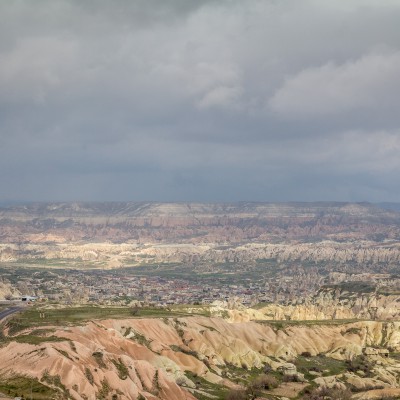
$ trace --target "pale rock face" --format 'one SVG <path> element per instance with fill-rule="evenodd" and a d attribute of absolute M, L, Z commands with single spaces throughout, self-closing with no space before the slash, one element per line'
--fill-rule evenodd
<path fill-rule="evenodd" d="M 400 398 L 400 389 L 398 388 L 384 388 L 386 389 L 381 389 L 371 390 L 364 393 L 358 393 L 353 395 L 351 399 L 358 400 L 379 400 L 387 398 L 387 399 L 391 399 Z"/>
<path fill-rule="evenodd" d="M 319 377 L 314 379 L 314 382 L 318 385 L 322 387 L 332 388 L 341 389 L 346 389 L 346 387 L 344 383 L 340 381 L 338 377 L 336 376 L 331 376 L 327 377 Z"/>
<path fill-rule="evenodd" d="M 285 305 L 275 304 L 268 305 L 258 310 L 251 309 L 233 310 L 228 310 L 230 321 L 267 320 L 279 320 L 283 321 L 288 320 L 304 321 L 311 320 L 338 320 L 364 319 L 391 320 L 395 321 L 400 319 L 400 295 L 385 295 L 374 293 L 366 293 L 356 294 L 338 290 L 330 289 L 323 289 L 315 296 L 306 300 L 302 303 Z"/>
<path fill-rule="evenodd" d="M 352 373 L 345 373 L 344 377 L 348 383 L 358 390 L 362 391 L 385 388 L 390 386 L 389 384 L 381 380 L 373 378 L 366 378 L 364 377 L 362 378 Z"/>

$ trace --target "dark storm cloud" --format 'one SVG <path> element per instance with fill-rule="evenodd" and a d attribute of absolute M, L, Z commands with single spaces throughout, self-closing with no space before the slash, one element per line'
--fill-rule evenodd
<path fill-rule="evenodd" d="M 19 0 L 0 4 L 0 199 L 53 200 L 260 200 L 348 200 L 395 201 L 399 199 L 400 147 L 400 115 L 397 110 L 400 98 L 400 4 L 395 0 L 301 1 L 178 0 L 174 1 L 143 0 L 127 1 Z"/>

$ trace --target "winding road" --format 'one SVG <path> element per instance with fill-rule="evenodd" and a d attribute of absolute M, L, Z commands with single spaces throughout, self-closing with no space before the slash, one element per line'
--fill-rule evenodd
<path fill-rule="evenodd" d="M 0 311 L 0 321 L 6 317 L 10 315 L 20 311 L 23 308 L 21 307 L 15 307 L 17 306 L 9 308 L 8 308 L 2 311 Z"/>

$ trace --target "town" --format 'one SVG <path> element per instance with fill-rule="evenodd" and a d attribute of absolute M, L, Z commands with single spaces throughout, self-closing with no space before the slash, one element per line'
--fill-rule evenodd
<path fill-rule="evenodd" d="M 242 281 L 226 280 L 222 274 L 219 278 L 213 276 L 209 279 L 193 276 L 190 280 L 176 277 L 148 276 L 134 274 L 134 269 L 114 270 L 38 270 L 32 271 L 28 268 L 15 270 L 3 268 L 1 272 L 2 282 L 11 286 L 14 290 L 13 295 L 7 295 L 8 299 L 33 298 L 42 301 L 57 302 L 63 304 L 85 304 L 126 305 L 132 304 L 162 307 L 177 304 L 209 304 L 217 300 L 222 301 L 234 301 L 245 306 L 250 306 L 260 303 L 292 301 L 296 298 L 303 298 L 314 291 L 322 281 L 321 277 L 303 273 L 299 276 L 278 276 L 271 278 L 255 279 L 250 277 Z"/>

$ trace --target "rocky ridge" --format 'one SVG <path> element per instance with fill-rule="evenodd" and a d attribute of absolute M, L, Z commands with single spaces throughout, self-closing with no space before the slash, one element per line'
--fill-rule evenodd
<path fill-rule="evenodd" d="M 237 243 L 241 242 L 294 240 L 307 241 L 307 238 L 332 239 L 337 240 L 366 239 L 380 241 L 385 239 L 397 240 L 400 236 L 400 214 L 366 203 L 243 203 L 228 204 L 190 203 L 44 203 L 0 208 L 0 240 L 5 243 L 41 242 L 45 241 L 56 242 L 60 240 L 101 242 L 108 241 L 117 243 L 131 241 L 137 243 L 155 242 L 174 243 Z"/>
<path fill-rule="evenodd" d="M 400 322 L 361 321 L 347 324 L 321 325 L 306 324 L 283 327 L 253 322 L 229 322 L 220 318 L 189 317 L 185 318 L 114 320 L 92 321 L 83 326 L 66 327 L 51 333 L 52 337 L 58 337 L 59 341 L 49 340 L 39 344 L 21 343 L 12 340 L 0 347 L 0 373 L 3 379 L 11 376 L 22 375 L 36 378 L 62 392 L 69 398 L 80 400 L 92 398 L 107 387 L 107 396 L 116 395 L 118 399 L 194 399 L 192 393 L 196 394 L 196 384 L 189 377 L 196 376 L 218 385 L 236 387 L 229 379 L 229 366 L 241 368 L 260 368 L 260 374 L 267 364 L 275 371 L 286 367 L 296 374 L 295 360 L 303 354 L 313 358 L 321 354 L 327 359 L 348 360 L 366 353 L 367 348 L 389 348 L 393 351 L 400 351 Z M 378 353 L 370 356 L 375 361 L 371 377 L 364 377 L 358 373 L 342 373 L 314 378 L 315 383 L 323 387 L 349 385 L 362 392 L 363 397 L 356 393 L 354 399 L 371 398 L 367 396 L 370 390 L 389 390 L 399 394 L 400 365 L 395 359 L 382 357 Z"/>
<path fill-rule="evenodd" d="M 277 304 L 271 303 L 257 309 L 241 307 L 229 307 L 228 303 L 223 302 L 219 305 L 220 309 L 227 309 L 232 321 L 268 320 L 283 321 L 312 321 L 335 320 L 364 320 L 397 321 L 400 319 L 400 295 L 397 291 L 387 293 L 380 291 L 378 287 L 374 285 L 356 281 L 355 283 L 348 283 L 345 285 L 333 285 L 324 287 L 318 291 L 315 295 L 286 304 Z M 346 286 L 360 287 L 361 291 L 357 291 L 346 288 Z M 366 289 L 365 292 L 361 290 Z"/>
<path fill-rule="evenodd" d="M 274 260 L 278 263 L 297 262 L 310 262 L 316 265 L 320 263 L 330 263 L 341 266 L 345 271 L 350 265 L 365 266 L 366 270 L 378 271 L 396 267 L 400 260 L 400 243 L 395 243 L 376 245 L 372 242 L 340 243 L 329 241 L 314 243 L 250 244 L 222 247 L 208 243 L 192 244 L 146 244 L 142 245 L 127 243 L 122 244 L 104 243 L 74 243 L 40 244 L 33 243 L 19 244 L 0 244 L 0 262 L 11 262 L 29 260 L 58 260 L 108 263 L 117 265 L 141 265 L 159 263 L 205 263 L 209 262 L 218 263 L 232 262 L 241 263 L 253 263 L 258 260 Z"/>
<path fill-rule="evenodd" d="M 395 269 L 400 260 L 400 213 L 386 210 L 367 203 L 245 203 L 225 204 L 178 203 L 45 203 L 0 208 L 0 263 L 24 263 L 51 266 L 51 260 L 61 260 L 67 263 L 74 262 L 74 267 L 83 268 L 89 263 L 94 267 L 109 267 L 130 266 L 163 263 L 178 263 L 198 266 L 200 270 L 205 266 L 221 263 L 233 263 L 239 268 L 245 266 L 251 268 L 259 261 L 271 260 L 278 265 L 291 266 L 296 265 L 315 266 L 330 271 L 336 268 L 344 272 L 354 270 L 387 272 Z"/>

